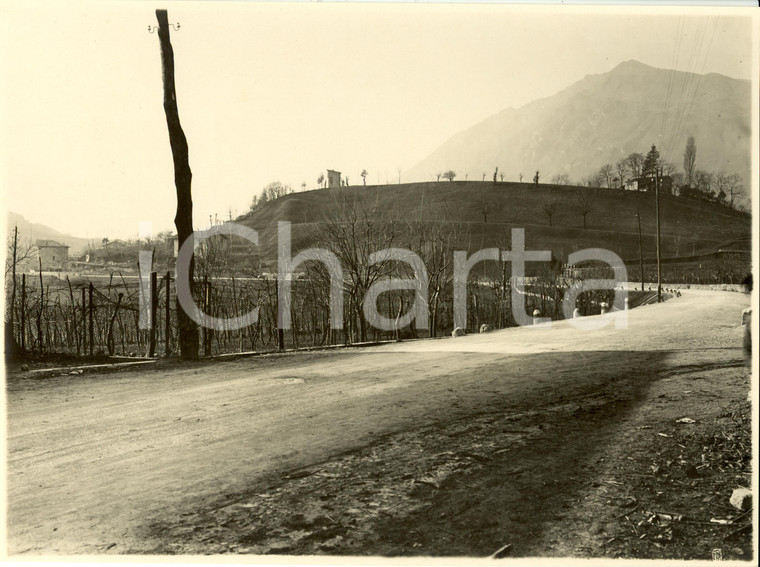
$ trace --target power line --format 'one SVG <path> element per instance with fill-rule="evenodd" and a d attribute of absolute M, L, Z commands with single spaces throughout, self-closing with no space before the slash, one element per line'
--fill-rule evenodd
<path fill-rule="evenodd" d="M 675 148 L 678 141 L 682 135 L 687 122 L 686 118 L 690 115 L 696 99 L 709 55 L 718 25 L 718 19 L 713 17 L 713 27 L 711 36 L 703 55 L 702 62 L 699 68 L 695 87 L 690 99 L 687 102 L 688 106 L 688 110 L 685 109 L 684 116 L 679 128 L 675 133 L 670 149 L 671 153 Z"/>

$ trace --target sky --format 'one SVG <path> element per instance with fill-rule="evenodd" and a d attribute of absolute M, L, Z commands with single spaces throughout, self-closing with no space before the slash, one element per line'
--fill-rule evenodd
<path fill-rule="evenodd" d="M 750 12 L 651 8 L 644 9 L 462 5 L 211 2 L 142 2 L 44 4 L 0 2 L 0 174 L 3 208 L 76 237 L 135 238 L 141 222 L 151 222 L 155 232 L 172 229 L 176 204 L 172 160 L 162 100 L 160 52 L 157 34 L 149 32 L 158 6 L 169 9 L 169 21 L 180 25 L 172 33 L 179 114 L 189 145 L 195 225 L 207 227 L 210 214 L 222 219 L 246 212 L 253 196 L 271 181 L 288 183 L 296 190 L 316 188 L 317 177 L 328 168 L 342 171 L 352 185 L 361 183 L 360 171 L 368 170 L 367 183 L 398 182 L 399 174 L 427 156 L 449 137 L 500 111 L 554 94 L 587 75 L 606 72 L 630 58 L 650 65 L 751 79 L 758 62 L 751 61 L 753 28 Z"/>

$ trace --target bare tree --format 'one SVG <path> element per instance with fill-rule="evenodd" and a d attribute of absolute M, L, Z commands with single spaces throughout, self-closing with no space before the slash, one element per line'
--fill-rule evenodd
<path fill-rule="evenodd" d="M 321 188 L 322 187 L 325 180 L 324 174 L 322 173 L 321 172 L 319 176 L 317 179 L 318 186 Z"/>
<path fill-rule="evenodd" d="M 615 176 L 615 170 L 611 164 L 605 164 L 600 168 L 599 175 L 604 179 L 605 187 L 608 188 L 613 188 L 613 180 Z"/>
<path fill-rule="evenodd" d="M 385 263 L 370 264 L 369 259 L 372 253 L 383 249 L 390 248 L 398 234 L 398 222 L 393 214 L 381 214 L 376 205 L 368 206 L 363 200 L 341 195 L 332 210 L 331 214 L 322 222 L 317 224 L 313 231 L 312 239 L 331 251 L 339 258 L 344 271 L 344 289 L 349 299 L 349 311 L 358 323 L 357 328 L 359 340 L 363 342 L 367 336 L 367 323 L 363 309 L 363 303 L 366 293 L 375 282 L 389 274 L 389 265 Z"/>
<path fill-rule="evenodd" d="M 436 337 L 439 318 L 439 307 L 442 301 L 446 301 L 446 294 L 451 292 L 453 277 L 453 263 L 454 251 L 463 247 L 464 231 L 459 224 L 444 221 L 439 223 L 419 222 L 410 222 L 406 232 L 409 236 L 408 248 L 420 256 L 428 273 L 429 336 Z"/>
<path fill-rule="evenodd" d="M 729 195 L 729 205 L 733 208 L 735 203 L 735 199 L 736 199 L 744 194 L 744 188 L 741 183 L 742 179 L 740 175 L 734 174 L 730 174 L 725 178 L 726 188 Z"/>
<path fill-rule="evenodd" d="M 549 226 L 552 227 L 552 218 L 556 211 L 558 206 L 558 201 L 552 197 L 548 196 L 543 199 L 541 206 L 543 211 L 547 215 L 549 222 Z"/>
<path fill-rule="evenodd" d="M 363 180 L 363 184 L 366 188 L 366 178 L 368 174 L 367 170 L 365 169 L 363 169 L 361 173 L 361 176 Z"/>
<path fill-rule="evenodd" d="M 27 242 L 18 238 L 17 234 L 18 228 L 14 225 L 14 236 L 8 239 L 7 248 L 5 270 L 5 274 L 6 278 L 18 268 L 18 266 L 33 258 L 36 253 L 36 247 L 31 242 Z"/>
<path fill-rule="evenodd" d="M 626 176 L 629 170 L 626 158 L 624 158 L 617 161 L 615 165 L 615 170 L 620 183 L 621 188 L 625 186 Z"/>
<path fill-rule="evenodd" d="M 158 9 L 156 13 L 161 51 L 163 90 L 163 104 L 166 117 L 173 158 L 177 201 L 175 224 L 180 245 L 184 244 L 189 239 L 192 243 L 193 233 L 191 183 L 192 175 L 189 163 L 187 141 L 179 120 L 175 89 L 173 48 L 171 44 L 167 11 Z M 199 336 L 197 324 L 181 307 L 177 298 L 177 313 L 179 332 L 179 340 L 181 357 L 186 360 L 197 360 L 199 355 Z M 191 254 L 187 285 L 191 294 L 193 290 L 194 258 Z"/>
<path fill-rule="evenodd" d="M 672 162 L 664 159 L 660 161 L 660 170 L 663 175 L 672 177 L 677 174 L 678 169 L 676 165 Z"/>
<path fill-rule="evenodd" d="M 487 202 L 484 201 L 482 204 L 481 211 L 482 214 L 484 219 L 484 224 L 488 223 L 487 222 L 487 218 L 490 211 L 490 208 Z"/>
<path fill-rule="evenodd" d="M 642 173 L 644 164 L 645 156 L 640 153 L 635 152 L 628 155 L 625 159 L 628 170 L 633 178 L 638 178 L 642 176 Z"/>
<path fill-rule="evenodd" d="M 441 175 L 442 177 L 442 172 L 437 172 L 436 175 L 436 180 L 437 182 L 440 181 Z"/>
<path fill-rule="evenodd" d="M 726 203 L 733 209 L 735 199 L 739 196 L 743 194 L 743 187 L 741 184 L 741 177 L 735 174 L 727 174 L 724 170 L 718 173 L 713 175 L 713 185 L 717 198 L 719 202 Z"/>
<path fill-rule="evenodd" d="M 582 181 L 582 184 L 588 187 L 597 188 L 603 187 L 606 180 L 604 176 L 600 171 L 594 174 L 584 178 Z"/>
<path fill-rule="evenodd" d="M 693 177 L 693 183 L 697 192 L 701 198 L 712 199 L 715 195 L 713 190 L 714 174 L 703 170 L 695 170 Z"/>
<path fill-rule="evenodd" d="M 521 184 L 524 176 L 522 172 L 520 173 L 519 174 L 519 181 Z"/>
<path fill-rule="evenodd" d="M 456 176 L 456 172 L 452 170 L 448 170 L 442 174 L 443 179 L 447 179 L 451 182 L 453 182 L 453 180 Z"/>
<path fill-rule="evenodd" d="M 7 289 L 7 281 L 10 271 L 11 283 L 11 294 L 9 310 L 9 318 L 6 324 L 6 345 L 8 345 L 8 338 L 12 338 L 14 342 L 12 348 L 15 352 L 15 330 L 14 328 L 15 316 L 16 292 L 17 284 L 16 278 L 17 266 L 32 255 L 33 248 L 30 246 L 20 248 L 18 236 L 18 227 L 14 225 L 13 237 L 9 239 L 6 260 L 5 276 Z M 14 352 L 6 352 L 6 356 L 14 357 Z"/>
<path fill-rule="evenodd" d="M 593 210 L 594 204 L 595 192 L 591 189 L 581 189 L 576 194 L 573 205 L 573 210 L 583 218 L 583 228 L 587 230 L 587 217 Z"/>
<path fill-rule="evenodd" d="M 560 173 L 562 174 L 557 174 L 552 177 L 551 183 L 557 185 L 570 185 L 570 180 L 569 175 L 565 173 Z"/>

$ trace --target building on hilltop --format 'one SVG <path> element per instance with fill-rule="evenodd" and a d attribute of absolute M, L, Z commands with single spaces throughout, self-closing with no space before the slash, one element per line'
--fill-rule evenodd
<path fill-rule="evenodd" d="M 341 186 L 341 172 L 327 169 L 327 174 L 328 188 L 339 187 Z"/>
<path fill-rule="evenodd" d="M 633 191 L 655 191 L 655 178 L 651 176 L 644 176 L 630 179 L 625 182 L 625 189 Z M 662 176 L 660 179 L 660 189 L 663 194 L 673 194 L 673 179 L 669 176 Z"/>
<path fill-rule="evenodd" d="M 69 246 L 53 240 L 37 240 L 35 244 L 40 262 L 42 271 L 60 271 L 67 269 L 68 259 L 68 254 Z"/>

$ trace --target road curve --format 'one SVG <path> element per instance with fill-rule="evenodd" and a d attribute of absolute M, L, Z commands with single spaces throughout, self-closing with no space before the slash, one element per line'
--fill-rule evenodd
<path fill-rule="evenodd" d="M 711 349 L 733 349 L 741 345 L 741 310 L 750 303 L 746 294 L 687 290 L 682 297 L 629 312 L 627 329 L 576 330 L 567 322 L 554 323 L 550 329 L 518 328 L 461 338 L 397 343 L 372 348 L 265 356 L 220 363 L 35 380 L 10 375 L 7 386 L 7 442 L 8 552 L 12 554 L 97 554 L 109 550 L 138 549 L 142 526 L 216 504 L 288 470 L 329 459 L 333 455 L 366 445 L 381 436 L 476 411 L 499 411 L 511 403 L 531 404 L 558 390 L 581 393 L 614 376 L 661 372 L 686 360 L 709 359 Z"/>

